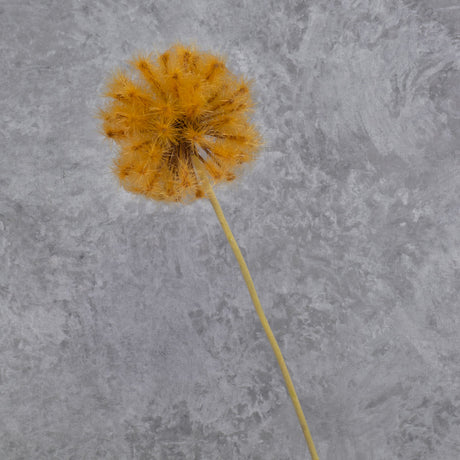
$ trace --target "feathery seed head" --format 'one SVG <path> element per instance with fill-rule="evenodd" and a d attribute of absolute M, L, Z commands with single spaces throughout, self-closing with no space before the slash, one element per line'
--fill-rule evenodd
<path fill-rule="evenodd" d="M 116 70 L 111 77 L 103 95 L 110 100 L 98 113 L 104 134 L 118 145 L 119 153 L 112 168 L 124 189 L 156 200 L 190 202 L 205 195 L 194 164 L 198 159 L 214 183 L 235 180 L 241 164 L 251 162 L 262 144 L 262 140 L 255 126 L 250 123 L 249 114 L 253 106 L 250 93 L 250 82 L 236 76 L 227 69 L 223 58 L 181 44 L 177 44 L 156 57 L 146 54 L 139 54 L 129 61 L 131 71 Z"/>

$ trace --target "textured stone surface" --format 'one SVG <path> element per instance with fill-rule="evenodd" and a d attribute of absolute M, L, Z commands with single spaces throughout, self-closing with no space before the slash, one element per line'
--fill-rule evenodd
<path fill-rule="evenodd" d="M 105 75 L 138 49 L 165 49 L 178 38 L 227 55 L 229 68 L 255 78 L 256 119 L 267 142 L 259 161 L 234 185 L 216 191 L 249 265 L 262 302 L 282 348 L 322 460 L 455 460 L 460 458 L 459 145 L 459 68 L 458 27 L 460 11 L 455 0 L 417 1 L 142 1 L 0 0 L 0 50 L 2 62 L 0 93 L 0 457 L 5 460 L 122 459 L 222 459 L 283 460 L 308 458 L 304 440 L 272 352 L 256 316 L 235 261 L 209 203 L 203 200 L 187 207 L 158 205 L 120 190 L 109 168 L 114 153 L 98 132 L 94 115 Z"/>

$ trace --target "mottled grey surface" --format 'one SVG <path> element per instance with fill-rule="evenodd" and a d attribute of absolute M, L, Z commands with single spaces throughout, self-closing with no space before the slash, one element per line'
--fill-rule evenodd
<path fill-rule="evenodd" d="M 392 1 L 180 1 L 0 0 L 1 72 L 0 99 L 0 456 L 1 460 L 160 459 L 224 459 L 283 460 L 308 458 L 306 446 L 271 349 L 256 316 L 237 265 L 209 203 L 205 199 L 185 207 L 160 205 L 120 190 L 110 170 L 113 151 L 98 132 L 94 116 L 105 75 L 137 50 L 164 49 L 176 40 L 195 41 L 197 47 L 227 54 L 229 68 L 255 78 L 256 120 L 267 142 L 259 160 L 236 184 L 216 191 L 249 265 L 262 302 L 287 361 L 322 460 L 458 460 L 460 456 L 460 329 L 459 294 L 460 231 L 459 90 L 458 4 L 454 0 Z"/>

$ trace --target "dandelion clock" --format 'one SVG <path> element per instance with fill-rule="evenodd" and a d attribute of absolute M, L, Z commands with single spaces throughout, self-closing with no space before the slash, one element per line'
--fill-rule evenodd
<path fill-rule="evenodd" d="M 161 54 L 137 54 L 128 63 L 131 69 L 114 71 L 107 83 L 104 95 L 108 102 L 99 110 L 102 132 L 117 145 L 117 154 L 112 169 L 122 187 L 129 191 L 155 200 L 188 204 L 198 199 L 206 198 L 210 201 L 237 260 L 258 316 L 274 352 L 313 460 L 318 458 L 308 427 L 287 367 L 259 300 L 248 269 L 214 192 L 213 186 L 219 183 L 233 181 L 247 163 L 255 160 L 263 142 L 255 126 L 251 123 L 250 116 L 253 105 L 249 81 L 243 77 L 234 75 L 227 67 L 222 57 L 180 44 L 176 44 Z"/>

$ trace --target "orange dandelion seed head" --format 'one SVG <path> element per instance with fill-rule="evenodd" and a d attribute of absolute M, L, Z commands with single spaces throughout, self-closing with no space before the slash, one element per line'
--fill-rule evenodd
<path fill-rule="evenodd" d="M 228 69 L 222 57 L 198 50 L 194 47 L 178 43 L 157 56 L 144 53 L 135 55 L 129 62 L 129 70 L 117 69 L 108 80 L 103 94 L 108 100 L 105 106 L 100 108 L 97 117 L 102 121 L 101 132 L 118 145 L 118 156 L 114 161 L 112 170 L 126 190 L 157 200 L 188 203 L 205 196 L 199 175 L 195 168 L 196 164 L 201 164 L 214 183 L 233 181 L 240 171 L 240 164 L 251 162 L 262 145 L 262 140 L 255 126 L 251 123 L 249 115 L 253 106 L 250 91 L 250 81 L 235 75 Z"/>

